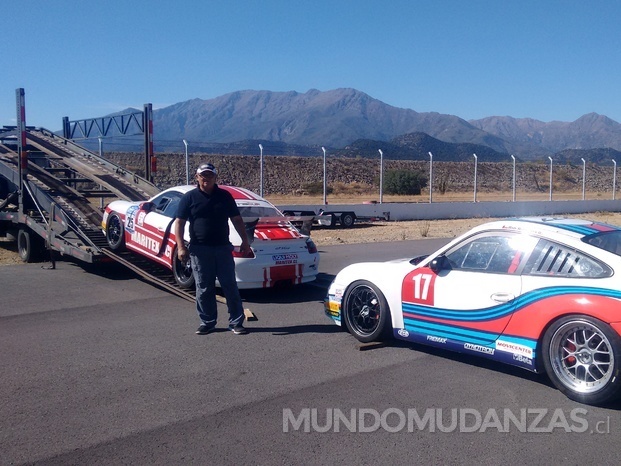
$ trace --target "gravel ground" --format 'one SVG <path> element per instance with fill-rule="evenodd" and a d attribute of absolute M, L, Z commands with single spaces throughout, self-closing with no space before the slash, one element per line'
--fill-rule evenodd
<path fill-rule="evenodd" d="M 490 218 L 473 218 L 471 219 L 445 220 L 429 220 L 394 222 L 378 222 L 354 225 L 351 229 L 340 229 L 318 228 L 311 231 L 311 236 L 318 245 L 328 245 L 413 240 L 427 238 L 451 238 L 459 235 L 476 226 L 489 221 L 498 220 Z M 566 217 L 575 217 L 588 219 L 621 226 L 621 213 L 598 212 L 589 214 L 571 215 Z"/>
<path fill-rule="evenodd" d="M 457 236 L 478 225 L 495 219 L 485 218 L 475 218 L 471 219 L 445 220 L 427 220 L 413 221 L 360 223 L 349 229 L 316 227 L 311 232 L 311 236 L 318 246 L 380 242 L 390 242 L 428 238 L 451 238 Z M 18 256 L 14 242 L 0 241 L 0 265 L 18 264 L 22 262 Z M 621 213 L 599 212 L 595 213 L 568 216 L 586 218 L 616 225 L 621 225 Z"/>
<path fill-rule="evenodd" d="M 5 265 L 10 265 L 19 264 L 23 263 L 17 254 L 16 243 L 0 239 L 0 266 Z"/>
<path fill-rule="evenodd" d="M 355 224 L 353 228 L 348 229 L 321 227 L 315 227 L 311 232 L 311 236 L 318 246 L 345 244 L 380 242 L 390 242 L 428 238 L 452 238 L 475 226 L 490 220 L 479 218 L 477 219 L 404 221 L 396 222 L 374 222 Z"/>

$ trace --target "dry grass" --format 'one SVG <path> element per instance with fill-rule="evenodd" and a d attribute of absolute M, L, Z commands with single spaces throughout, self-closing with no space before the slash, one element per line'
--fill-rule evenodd
<path fill-rule="evenodd" d="M 358 186 L 353 192 L 340 189 L 335 193 L 327 195 L 328 204 L 359 204 L 363 202 L 379 201 L 379 193 L 359 190 Z M 323 195 L 287 195 L 269 194 L 265 197 L 275 205 L 300 205 L 323 204 Z M 474 202 L 474 192 L 448 192 L 444 194 L 432 193 L 432 202 L 436 203 L 445 202 Z M 382 201 L 386 203 L 429 203 L 429 192 L 420 195 L 410 196 L 383 195 Z M 490 201 L 503 202 L 512 201 L 512 192 L 477 192 L 476 201 Z M 516 192 L 516 201 L 549 201 L 549 192 Z M 573 192 L 553 192 L 552 199 L 556 201 L 569 200 L 582 200 L 582 192 L 571 191 Z M 612 200 L 612 191 L 608 192 L 587 192 L 585 196 L 586 200 Z"/>
<path fill-rule="evenodd" d="M 21 264 L 23 263 L 19 257 L 17 251 L 16 242 L 6 240 L 2 238 L 0 241 L 0 265 L 10 265 Z"/>

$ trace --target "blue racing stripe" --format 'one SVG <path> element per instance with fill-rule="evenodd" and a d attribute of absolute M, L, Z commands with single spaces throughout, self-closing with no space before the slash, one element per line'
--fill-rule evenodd
<path fill-rule="evenodd" d="M 510 314 L 515 307 L 515 303 L 505 303 L 487 308 L 472 310 L 453 310 L 441 308 L 435 308 L 403 302 L 402 305 L 404 312 L 410 312 L 419 315 L 430 317 L 464 321 L 482 321 L 498 319 Z"/>
<path fill-rule="evenodd" d="M 402 309 L 404 313 L 434 318 L 467 322 L 487 321 L 501 318 L 518 311 L 538 301 L 556 296 L 577 294 L 584 295 L 604 296 L 616 299 L 621 299 L 621 292 L 616 290 L 601 288 L 574 286 L 558 286 L 538 289 L 524 294 L 509 303 L 504 303 L 499 305 L 481 309 L 466 309 L 460 310 L 429 307 L 406 302 L 402 302 Z"/>
<path fill-rule="evenodd" d="M 450 325 L 442 324 L 409 318 L 404 318 L 405 328 L 410 331 L 423 332 L 438 336 L 453 338 L 462 341 L 477 343 L 486 344 L 497 339 L 498 334 L 494 333 L 463 328 Z"/>
<path fill-rule="evenodd" d="M 585 224 L 581 225 L 560 223 L 549 222 L 533 220 L 521 218 L 520 221 L 542 225 L 552 226 L 557 228 L 576 233 L 586 236 L 597 233 L 603 232 L 599 229 L 594 228 L 595 225 L 612 229 L 613 230 L 617 230 L 621 229 L 617 226 L 598 222 L 593 222 L 589 224 Z"/>

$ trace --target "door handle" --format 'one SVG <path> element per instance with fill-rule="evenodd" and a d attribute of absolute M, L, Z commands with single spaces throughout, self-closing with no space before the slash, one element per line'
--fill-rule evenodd
<path fill-rule="evenodd" d="M 514 299 L 515 295 L 510 293 L 504 292 L 500 292 L 496 293 L 493 293 L 490 298 L 494 301 L 501 303 L 505 303 L 510 301 Z"/>

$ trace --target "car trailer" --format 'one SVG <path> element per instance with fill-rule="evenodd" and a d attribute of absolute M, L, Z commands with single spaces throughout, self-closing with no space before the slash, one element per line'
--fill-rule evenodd
<path fill-rule="evenodd" d="M 364 206 L 356 207 L 349 206 L 341 210 L 337 208 L 331 208 L 307 206 L 307 210 L 300 206 L 283 206 L 283 214 L 287 216 L 312 216 L 314 223 L 322 226 L 333 227 L 339 225 L 344 228 L 352 228 L 356 222 L 390 220 L 390 212 L 370 212 Z"/>
<path fill-rule="evenodd" d="M 147 200 L 159 193 L 160 189 L 151 182 L 100 156 L 76 144 L 67 137 L 62 137 L 46 129 L 25 126 L 24 89 L 16 89 L 18 125 L 0 127 L 0 236 L 17 242 L 18 254 L 24 262 L 33 262 L 45 259 L 46 252 L 52 264 L 51 269 L 55 268 L 54 254 L 59 253 L 87 264 L 110 263 L 116 262 L 128 268 L 152 284 L 194 303 L 196 291 L 183 289 L 176 284 L 169 270 L 129 251 L 117 253 L 110 249 L 101 227 L 105 198 L 129 200 Z M 156 166 L 152 151 L 151 128 L 145 135 L 146 173 L 152 175 Z M 256 316 L 248 309 L 243 309 L 248 320 L 256 320 Z M 69 134 L 69 120 L 64 119 L 65 134 Z M 96 123 L 92 120 L 78 122 L 89 127 Z M 226 303 L 225 297 L 215 296 L 219 302 Z M 149 117 L 145 110 L 143 127 Z M 107 125 L 102 120 L 96 124 Z"/>
<path fill-rule="evenodd" d="M 176 286 L 168 271 L 154 266 L 129 253 L 116 253 L 110 250 L 101 229 L 103 199 L 147 200 L 160 191 L 154 184 L 82 147 L 43 128 L 26 127 L 22 130 L 11 126 L 4 126 L 0 131 L 0 236 L 16 241 L 19 257 L 26 262 L 34 262 L 49 258 L 54 269 L 54 255 L 58 254 L 89 264 L 117 262 L 129 268 L 150 282 L 193 302 L 194 296 L 191 290 L 182 290 Z"/>
<path fill-rule="evenodd" d="M 40 259 L 45 249 L 52 250 L 88 263 L 98 262 L 106 256 L 100 249 L 105 246 L 105 239 L 101 232 L 102 211 L 92 202 L 106 198 L 125 197 L 131 196 L 145 199 L 158 191 L 154 185 L 131 174 L 125 170 L 46 130 L 39 128 L 26 128 L 24 137 L 18 134 L 17 127 L 4 127 L 0 132 L 0 231 L 9 238 L 17 240 L 19 256 L 28 262 Z M 25 142 L 20 150 L 18 142 L 22 137 Z"/>

